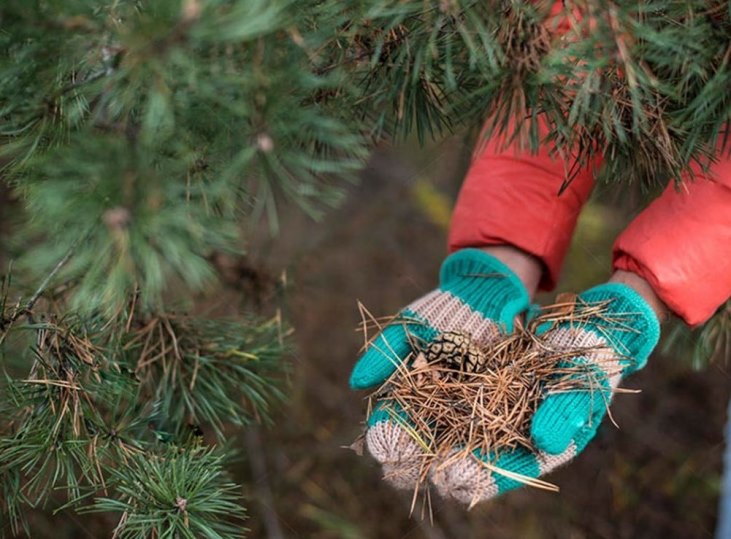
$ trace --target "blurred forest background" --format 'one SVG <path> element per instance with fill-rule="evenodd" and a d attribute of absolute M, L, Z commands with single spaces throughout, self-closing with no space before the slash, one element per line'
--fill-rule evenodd
<path fill-rule="evenodd" d="M 434 287 L 445 255 L 450 212 L 471 157 L 473 137 L 461 131 L 481 129 L 487 117 L 501 133 L 513 117 L 525 119 L 512 133 L 537 149 L 539 114 L 545 113 L 559 148 L 582 148 L 576 162 L 611 154 L 600 173 L 610 186 L 598 190 L 582 216 L 558 291 L 576 291 L 600 282 L 609 275 L 611 243 L 645 198 L 629 186 L 678 177 L 693 159 L 703 159 L 730 118 L 731 15 L 726 2 L 664 2 L 573 2 L 588 14 L 583 23 L 571 22 L 571 40 L 551 32 L 567 2 L 271 0 L 113 0 L 5 0 L 0 3 L 0 47 L 8 53 L 0 65 L 0 161 L 4 165 L 0 198 L 0 359 L 6 375 L 0 385 L 0 537 L 14 533 L 26 515 L 30 538 L 92 538 L 121 537 L 241 537 L 239 493 L 243 491 L 250 537 L 258 539 L 712 538 L 719 494 L 724 421 L 730 392 L 728 357 L 705 365 L 680 340 L 662 350 L 627 384 L 641 393 L 617 396 L 612 413 L 621 430 L 606 421 L 595 440 L 574 463 L 547 478 L 562 487 L 559 495 L 524 488 L 468 512 L 434 498 L 431 511 L 409 515 L 411 495 L 390 489 L 374 460 L 347 449 L 362 431 L 367 403 L 346 382 L 360 349 L 358 300 L 376 316 L 389 315 Z M 373 143 L 378 147 L 359 174 Z"/>
<path fill-rule="evenodd" d="M 619 431 L 606 421 L 595 441 L 574 463 L 547 478 L 561 487 L 559 495 L 525 488 L 469 511 L 433 498 L 433 525 L 419 507 L 410 518 L 410 494 L 394 490 L 381 480 L 378 463 L 347 448 L 361 432 L 365 409 L 364 395 L 348 390 L 347 378 L 363 341 L 356 329 L 359 318 L 356 302 L 360 300 L 376 315 L 392 314 L 408 302 L 434 287 L 445 249 L 449 215 L 470 158 L 469 137 L 456 136 L 421 148 L 417 142 L 379 147 L 341 208 L 329 212 L 319 224 L 293 208 L 282 207 L 279 237 L 272 237 L 265 223 L 250 240 L 247 259 L 222 261 L 228 285 L 251 309 L 283 308 L 295 331 L 289 397 L 270 428 L 250 427 L 233 444 L 242 444 L 233 479 L 245 485 L 251 538 L 373 539 L 532 538 L 712 538 L 720 483 L 725 413 L 731 386 L 726 357 L 701 370 L 694 368 L 687 350 L 654 355 L 647 368 L 629 379 L 628 386 L 642 393 L 618 395 L 612 408 Z M 609 276 L 610 250 L 614 237 L 631 216 L 625 189 L 618 205 L 616 191 L 600 187 L 582 215 L 558 291 L 580 290 Z M 109 537 L 116 522 L 115 515 L 79 515 L 65 510 L 49 520 L 47 512 L 30 515 L 34 537 L 75 538 Z M 212 303 L 237 309 L 237 301 L 211 297 Z M 538 299 L 550 303 L 551 294 Z"/>
<path fill-rule="evenodd" d="M 547 478 L 561 487 L 559 495 L 525 488 L 467 512 L 458 507 L 433 498 L 433 525 L 419 511 L 409 519 L 410 494 L 394 490 L 381 480 L 377 462 L 345 449 L 360 432 L 366 403 L 346 385 L 363 337 L 355 331 L 359 319 L 356 301 L 361 300 L 376 316 L 390 314 L 435 286 L 439 266 L 444 257 L 449 214 L 471 153 L 460 136 L 420 150 L 417 144 L 380 148 L 341 209 L 331 212 L 321 224 L 313 224 L 297 212 L 283 212 L 281 235 L 276 241 L 262 237 L 257 242 L 250 262 L 257 271 L 247 281 L 261 292 L 273 289 L 261 286 L 262 274 L 272 281 L 284 270 L 291 285 L 284 298 L 295 332 L 296 350 L 290 401 L 276 427 L 247 435 L 249 461 L 239 466 L 249 488 L 252 537 L 333 539 L 572 538 L 712 538 L 719 491 L 726 405 L 731 387 L 726 357 L 702 370 L 693 369 L 687 350 L 676 347 L 677 353 L 655 354 L 646 369 L 629 379 L 628 386 L 642 392 L 616 396 L 612 411 L 621 431 L 606 421 L 594 442 L 574 463 Z M 625 188 L 619 201 L 615 190 L 598 188 L 593 201 L 584 209 L 558 291 L 578 291 L 609 277 L 611 244 L 631 215 L 627 208 L 639 207 Z M 538 299 L 550 303 L 551 294 Z"/>

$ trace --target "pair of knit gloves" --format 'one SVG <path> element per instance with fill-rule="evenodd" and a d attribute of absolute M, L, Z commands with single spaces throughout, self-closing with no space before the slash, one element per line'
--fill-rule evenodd
<path fill-rule="evenodd" d="M 453 458 L 459 449 L 431 467 L 429 480 L 443 497 L 450 497 L 470 506 L 525 484 L 514 475 L 537 478 L 574 458 L 593 438 L 606 412 L 609 400 L 623 377 L 643 367 L 659 338 L 659 322 L 653 310 L 639 294 L 629 287 L 618 283 L 610 283 L 591 288 L 577 297 L 577 304 L 601 304 L 606 306 L 596 319 L 584 318 L 580 322 L 565 321 L 547 335 L 548 344 L 558 350 L 586 350 L 583 355 L 572 360 L 605 373 L 601 388 L 546 394 L 532 419 L 530 435 L 536 452 L 521 448 L 498 455 L 483 455 L 477 450 L 472 457 Z M 513 330 L 514 321 L 529 310 L 529 296 L 521 281 L 508 267 L 494 257 L 477 249 L 463 249 L 449 256 L 441 266 L 439 287 L 406 307 L 398 318 L 400 322 L 389 325 L 373 340 L 355 366 L 349 382 L 353 389 L 368 389 L 381 385 L 411 353 L 414 340 L 427 343 L 441 332 L 465 332 L 483 348 Z M 370 452 L 383 466 L 384 476 L 399 488 L 412 489 L 417 485 L 425 451 L 394 416 L 377 403 L 367 422 L 366 441 Z M 486 461 L 490 466 L 482 466 L 478 460 Z"/>

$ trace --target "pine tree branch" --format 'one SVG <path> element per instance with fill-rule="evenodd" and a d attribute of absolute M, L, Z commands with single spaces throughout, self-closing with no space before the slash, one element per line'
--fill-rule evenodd
<path fill-rule="evenodd" d="M 77 239 L 63 256 L 46 276 L 23 307 L 17 306 L 10 315 L 6 317 L 3 311 L 0 311 L 0 331 L 2 332 L 0 336 L 0 347 L 4 342 L 6 337 L 13 325 L 21 316 L 25 315 L 30 324 L 34 324 L 33 313 L 33 308 L 38 300 L 46 290 L 49 285 L 66 263 L 70 260 L 79 244 L 83 241 L 83 237 Z M 3 297 L 0 305 L 5 306 L 7 302 L 7 297 Z M 3 290 L 3 294 L 7 294 L 8 290 Z"/>
<path fill-rule="evenodd" d="M 70 260 L 79 244 L 83 241 L 83 237 L 77 239 L 68 250 L 66 254 L 56 264 L 48 275 L 47 275 L 27 302 L 22 311 L 15 313 L 11 318 L 11 320 L 15 320 L 22 314 L 26 314 L 29 316 L 29 320 L 32 324 L 32 310 L 35 304 L 40 297 L 46 290 L 49 285 L 66 263 Z"/>

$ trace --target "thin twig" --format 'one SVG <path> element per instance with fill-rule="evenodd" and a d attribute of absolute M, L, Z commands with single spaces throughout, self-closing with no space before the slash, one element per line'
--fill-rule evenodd
<path fill-rule="evenodd" d="M 264 523 L 269 539 L 284 539 L 285 535 L 279 523 L 280 519 L 274 507 L 274 499 L 271 488 L 268 481 L 268 474 L 265 461 L 259 431 L 255 426 L 246 430 L 245 435 L 246 444 L 254 481 L 253 485 L 257 493 L 256 497 L 259 502 L 261 509 Z"/>

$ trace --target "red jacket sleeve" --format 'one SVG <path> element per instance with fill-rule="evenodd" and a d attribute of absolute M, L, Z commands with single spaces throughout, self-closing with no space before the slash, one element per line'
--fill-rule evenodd
<path fill-rule="evenodd" d="M 521 149 L 517 143 L 505 144 L 496 139 L 488 142 L 487 146 L 476 157 L 469 170 L 455 206 L 449 236 L 450 251 L 468 247 L 482 247 L 492 245 L 512 245 L 537 257 L 545 267 L 540 287 L 548 291 L 555 286 L 581 209 L 592 189 L 593 177 L 591 168 L 582 169 L 564 192 L 559 196 L 559 191 L 567 175 L 572 160 L 553 157 L 547 148 L 542 148 L 536 155 Z"/>
<path fill-rule="evenodd" d="M 539 288 L 549 290 L 555 286 L 581 209 L 591 192 L 593 181 L 593 169 L 600 165 L 599 160 L 578 173 L 566 191 L 558 194 L 573 161 L 554 156 L 549 148 L 542 147 L 537 154 L 532 154 L 517 143 L 504 144 L 502 140 L 492 139 L 476 157 L 467 175 L 454 211 L 449 240 L 450 251 L 466 247 L 478 247 L 501 244 L 513 245 L 537 257 L 545 268 Z M 571 27 L 570 18 L 566 15 L 563 1 L 554 1 L 546 22 L 550 31 L 563 36 Z M 575 7 L 572 16 L 578 20 L 582 15 Z M 541 135 L 548 132 L 546 125 L 541 125 Z"/>
<path fill-rule="evenodd" d="M 725 154 L 705 175 L 698 167 L 694 167 L 695 179 L 685 178 L 680 188 L 671 185 L 636 218 L 618 238 L 613 250 L 614 268 L 639 274 L 651 284 L 655 292 L 675 314 L 692 326 L 707 320 L 731 295 L 731 158 Z"/>

